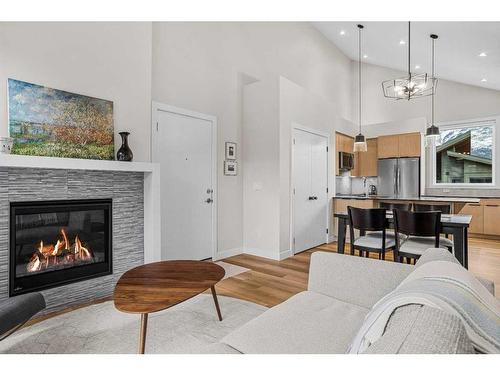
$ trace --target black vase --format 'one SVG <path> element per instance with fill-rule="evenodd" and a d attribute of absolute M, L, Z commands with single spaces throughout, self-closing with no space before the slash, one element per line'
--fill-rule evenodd
<path fill-rule="evenodd" d="M 128 144 L 128 137 L 130 133 L 128 132 L 120 132 L 119 135 L 121 136 L 122 140 L 122 144 L 120 148 L 117 153 L 117 160 L 120 161 L 132 161 L 133 157 L 133 153 L 129 147 Z"/>

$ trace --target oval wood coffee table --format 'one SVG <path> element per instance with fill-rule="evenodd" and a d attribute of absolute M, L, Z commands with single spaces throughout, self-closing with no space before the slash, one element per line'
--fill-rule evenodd
<path fill-rule="evenodd" d="M 148 315 L 150 313 L 161 311 L 191 298 L 210 288 L 213 296 L 219 320 L 223 320 L 220 310 L 214 285 L 224 277 L 225 272 L 222 267 L 214 263 L 206 261 L 187 261 L 165 261 L 147 264 L 129 270 L 121 276 L 114 290 L 114 303 L 116 308 L 123 312 L 141 314 L 141 323 L 139 345 L 139 353 L 144 354 L 145 349 Z"/>

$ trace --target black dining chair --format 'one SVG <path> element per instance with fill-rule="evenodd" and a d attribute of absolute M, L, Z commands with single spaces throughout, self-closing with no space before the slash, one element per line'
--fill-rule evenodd
<path fill-rule="evenodd" d="M 387 210 L 399 209 L 400 210 L 410 211 L 412 207 L 412 203 L 402 203 L 384 202 L 380 202 L 379 205 L 380 208 L 383 208 Z"/>
<path fill-rule="evenodd" d="M 412 258 L 414 263 L 428 248 L 447 248 L 440 244 L 441 220 L 441 211 L 432 211 L 416 212 L 394 209 L 393 212 L 395 232 L 396 232 L 396 244 L 394 252 L 394 260 L 401 263 L 404 257 L 407 263 L 411 263 Z M 399 240 L 401 235 L 407 236 L 404 242 Z"/>
<path fill-rule="evenodd" d="M 443 214 L 451 214 L 451 209 L 449 204 L 425 204 L 417 203 L 419 204 L 413 203 L 413 210 L 416 212 L 439 211 Z M 449 251 L 453 253 L 453 248 L 454 244 L 452 240 L 448 238 L 448 236 L 446 233 L 445 237 L 440 237 L 440 244 L 445 246 Z"/>
<path fill-rule="evenodd" d="M 386 232 L 387 223 L 386 214 L 386 209 L 382 208 L 377 208 L 365 209 L 348 206 L 349 223 L 350 231 L 351 255 L 355 255 L 355 250 L 359 250 L 359 255 L 363 257 L 363 253 L 368 257 L 370 252 L 375 252 L 379 254 L 379 259 L 385 260 L 385 252 L 394 248 L 396 244 L 394 234 Z M 355 229 L 360 230 L 360 235 L 357 239 L 355 235 Z"/>

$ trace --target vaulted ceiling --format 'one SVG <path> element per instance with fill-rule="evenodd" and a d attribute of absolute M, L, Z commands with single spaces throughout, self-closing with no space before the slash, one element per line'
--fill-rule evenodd
<path fill-rule="evenodd" d="M 431 72 L 431 44 L 430 33 L 439 35 L 435 45 L 435 51 L 436 63 L 435 67 L 436 77 L 500 91 L 500 22 L 411 22 L 411 65 L 414 72 Z M 400 70 L 407 71 L 408 33 L 408 22 L 313 22 L 313 25 L 350 58 L 354 60 L 358 60 L 358 31 L 356 25 L 360 23 L 364 25 L 362 46 L 364 57 L 363 62 Z"/>

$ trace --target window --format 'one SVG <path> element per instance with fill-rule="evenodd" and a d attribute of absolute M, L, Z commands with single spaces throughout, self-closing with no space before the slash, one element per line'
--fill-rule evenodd
<path fill-rule="evenodd" d="M 494 159 L 494 121 L 482 122 L 459 124 L 444 126 L 440 125 L 440 136 L 435 145 L 435 163 L 434 167 L 436 184 L 493 184 Z"/>

